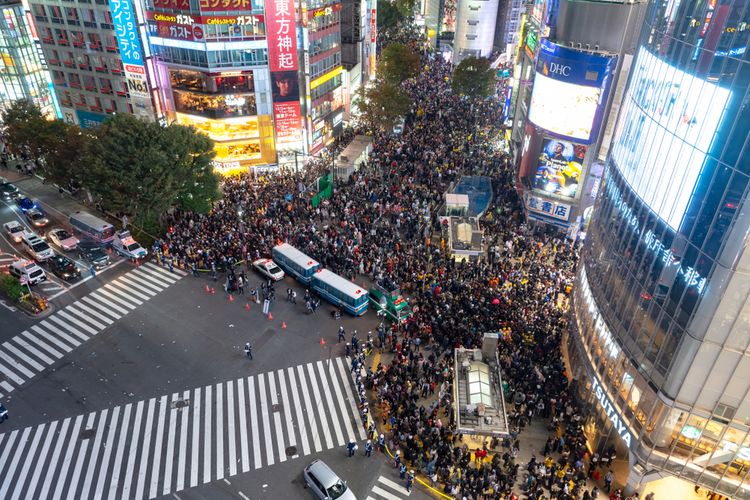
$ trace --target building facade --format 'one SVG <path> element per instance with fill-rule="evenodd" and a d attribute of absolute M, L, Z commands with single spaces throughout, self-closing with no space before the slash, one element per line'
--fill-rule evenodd
<path fill-rule="evenodd" d="M 20 1 L 5 1 L 0 3 L 2 14 L 0 18 L 0 52 L 2 68 L 0 72 L 0 106 L 4 107 L 16 100 L 27 99 L 35 103 L 45 115 L 52 117 L 60 117 L 60 109 L 56 99 L 52 82 L 30 13 Z"/>
<path fill-rule="evenodd" d="M 457 64 L 466 57 L 490 57 L 493 49 L 499 4 L 499 0 L 459 0 L 457 4 L 457 11 L 454 40 L 454 51 L 453 62 Z"/>
<path fill-rule="evenodd" d="M 614 445 L 630 463 L 628 485 L 635 490 L 662 477 L 678 478 L 733 498 L 750 498 L 750 270 L 748 194 L 750 138 L 749 2 L 650 2 L 605 162 L 604 180 L 588 231 L 573 300 L 574 330 L 565 342 L 580 397 L 589 410 L 586 432 L 592 446 L 601 450 Z"/>

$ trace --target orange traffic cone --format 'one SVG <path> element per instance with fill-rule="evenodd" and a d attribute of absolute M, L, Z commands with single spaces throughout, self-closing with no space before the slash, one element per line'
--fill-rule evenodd
<path fill-rule="evenodd" d="M 215 288 L 211 288 L 211 294 L 214 295 L 215 295 Z"/>
<path fill-rule="evenodd" d="M 245 310 L 250 311 L 250 306 L 249 302 L 245 304 Z"/>
<path fill-rule="evenodd" d="M 205 285 L 205 293 L 208 293 L 206 294 L 210 293 L 210 289 L 208 285 Z"/>
<path fill-rule="evenodd" d="M 273 320 L 272 312 L 271 314 L 269 311 L 268 316 L 268 320 Z"/>
<path fill-rule="evenodd" d="M 282 321 L 281 323 L 281 327 L 282 329 L 286 329 L 287 327 L 286 323 L 284 322 L 286 321 Z"/>
<path fill-rule="evenodd" d="M 234 300 L 233 295 L 231 294 L 229 294 L 228 300 L 229 302 L 233 302 Z"/>

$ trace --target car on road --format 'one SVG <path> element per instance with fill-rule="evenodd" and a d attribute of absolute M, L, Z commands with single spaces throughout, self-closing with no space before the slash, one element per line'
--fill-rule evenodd
<path fill-rule="evenodd" d="M 44 240 L 43 240 L 35 233 L 28 232 L 22 237 L 22 241 L 21 243 L 24 249 L 31 257 L 40 262 L 48 260 L 54 256 L 54 252 Z"/>
<path fill-rule="evenodd" d="M 34 285 L 44 281 L 47 279 L 46 273 L 44 271 L 37 263 L 32 260 L 26 259 L 22 259 L 14 262 L 9 266 L 9 273 L 17 278 L 22 282 L 26 282 L 30 285 Z"/>
<path fill-rule="evenodd" d="M 65 280 L 69 280 L 76 279 L 81 277 L 81 272 L 72 260 L 65 256 L 61 255 L 57 255 L 47 262 L 51 271 L 51 272 L 57 276 Z"/>
<path fill-rule="evenodd" d="M 34 201 L 27 197 L 20 197 L 16 199 L 16 206 L 24 212 L 37 207 L 37 205 Z"/>
<path fill-rule="evenodd" d="M 102 247 L 102 246 L 96 243 L 88 242 L 80 242 L 77 247 L 79 257 L 83 260 L 92 265 L 98 269 L 105 267 L 109 264 L 109 256 Z"/>
<path fill-rule="evenodd" d="M 304 469 L 303 474 L 306 487 L 310 488 L 316 498 L 322 500 L 356 500 L 356 496 L 348 487 L 345 481 L 341 480 L 331 468 L 322 460 L 316 459 Z"/>
<path fill-rule="evenodd" d="M 27 210 L 25 214 L 28 221 L 36 227 L 39 228 L 43 227 L 49 224 L 49 219 L 39 208 L 34 208 Z"/>
<path fill-rule="evenodd" d="M 16 198 L 21 195 L 18 189 L 14 184 L 6 181 L 0 182 L 0 195 L 3 199 L 7 200 L 11 200 Z"/>
<path fill-rule="evenodd" d="M 71 251 L 75 250 L 79 242 L 78 238 L 77 238 L 63 228 L 51 229 L 47 234 L 48 239 L 53 243 L 65 251 Z"/>
<path fill-rule="evenodd" d="M 261 274 L 275 281 L 279 281 L 283 279 L 285 275 L 283 270 L 278 267 L 273 260 L 266 258 L 256 259 L 252 264 L 253 268 Z"/>
<path fill-rule="evenodd" d="M 26 228 L 21 224 L 17 221 L 10 221 L 3 224 L 5 233 L 9 236 L 12 241 L 16 243 L 20 243 L 23 237 L 26 232 Z"/>
<path fill-rule="evenodd" d="M 115 236 L 112 242 L 112 248 L 119 254 L 127 258 L 136 260 L 146 258 L 147 252 L 131 235 L 129 231 L 125 230 L 122 230 L 115 233 Z"/>
<path fill-rule="evenodd" d="M 1 402 L 0 405 L 0 422 L 3 422 L 9 418 L 8 410 L 6 408 Z"/>

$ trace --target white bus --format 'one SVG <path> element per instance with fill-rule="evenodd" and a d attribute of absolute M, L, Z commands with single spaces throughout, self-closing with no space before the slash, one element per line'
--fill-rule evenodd
<path fill-rule="evenodd" d="M 114 238 L 115 230 L 113 226 L 105 221 L 97 217 L 86 212 L 78 211 L 70 215 L 69 221 L 74 231 L 95 242 L 107 245 L 111 243 Z"/>
<path fill-rule="evenodd" d="M 313 275 L 321 266 L 318 262 L 287 243 L 283 243 L 276 246 L 272 249 L 273 260 L 283 269 L 289 274 L 305 285 L 308 286 Z"/>
<path fill-rule="evenodd" d="M 363 314 L 367 311 L 369 303 L 368 298 L 369 294 L 365 289 L 326 269 L 320 269 L 312 276 L 311 285 L 313 289 L 329 302 L 355 316 L 359 316 Z"/>

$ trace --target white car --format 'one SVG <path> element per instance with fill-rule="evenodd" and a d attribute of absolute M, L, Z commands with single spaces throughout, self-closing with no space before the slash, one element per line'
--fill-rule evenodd
<path fill-rule="evenodd" d="M 78 238 L 77 238 L 63 228 L 58 228 L 49 231 L 47 234 L 48 239 L 53 243 L 65 251 L 71 251 L 75 250 L 79 242 Z"/>
<path fill-rule="evenodd" d="M 14 243 L 20 243 L 26 233 L 26 229 L 23 225 L 16 221 L 8 221 L 3 226 L 6 233 L 11 239 Z"/>
<path fill-rule="evenodd" d="M 30 285 L 34 285 L 46 280 L 47 278 L 43 269 L 34 261 L 26 259 L 22 259 L 12 263 L 9 268 L 9 273 L 25 283 Z"/>
<path fill-rule="evenodd" d="M 116 233 L 111 247 L 118 253 L 126 258 L 139 260 L 138 259 L 146 258 L 147 252 L 131 235 L 128 230 L 123 230 Z"/>
<path fill-rule="evenodd" d="M 54 252 L 44 240 L 42 240 L 37 234 L 26 232 L 22 239 L 22 245 L 27 253 L 33 258 L 39 262 L 42 262 L 54 257 Z"/>
<path fill-rule="evenodd" d="M 265 259 L 261 258 L 254 261 L 252 265 L 254 269 L 266 277 L 275 281 L 279 281 L 283 279 L 285 275 L 283 270 L 280 269 L 273 260 L 269 259 Z"/>

